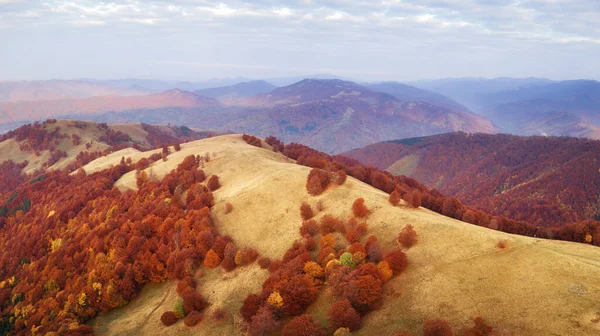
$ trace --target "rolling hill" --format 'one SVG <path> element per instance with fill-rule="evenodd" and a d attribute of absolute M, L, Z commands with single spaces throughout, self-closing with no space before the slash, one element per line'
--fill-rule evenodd
<path fill-rule="evenodd" d="M 0 162 L 11 161 L 18 164 L 26 162 L 22 169 L 23 173 L 29 174 L 39 170 L 58 170 L 73 166 L 79 168 L 91 160 L 125 148 L 129 152 L 137 152 L 166 145 L 204 138 L 213 134 L 205 132 L 197 132 L 185 127 L 181 127 L 157 125 L 156 126 L 142 123 L 132 124 L 101 124 L 97 123 L 71 120 L 58 120 L 52 119 L 42 123 L 29 124 L 0 136 Z"/>
<path fill-rule="evenodd" d="M 600 285 L 600 251 L 596 246 L 512 235 L 443 216 L 423 207 L 413 208 L 402 201 L 397 205 L 389 204 L 389 194 L 353 177 L 366 168 L 354 165 L 343 168 L 353 175 L 329 185 L 316 196 L 306 187 L 311 168 L 297 164 L 293 157 L 329 169 L 344 167 L 341 161 L 296 145 L 285 146 L 283 155 L 261 140 L 231 134 L 182 144 L 181 148 L 143 168 L 128 164 L 162 151 L 114 153 L 115 159 L 99 158 L 88 163 L 79 174 L 48 172 L 46 178 L 17 186 L 11 205 L 25 194 L 30 200 L 29 210 L 9 214 L 0 230 L 0 300 L 3 304 L 0 325 L 13 333 L 58 331 L 65 334 L 137 335 L 142 334 L 199 335 L 278 334 L 312 326 L 330 336 L 338 326 L 349 326 L 356 335 L 408 333 L 418 335 L 436 319 L 444 319 L 457 333 L 473 327 L 473 318 L 480 316 L 496 335 L 596 334 L 600 328 L 596 302 L 600 297 L 594 289 Z M 418 236 L 415 246 L 398 245 L 395 238 L 410 223 Z M 304 201 L 316 211 L 314 225 L 303 221 L 299 210 Z M 370 177 L 361 177 L 376 186 L 384 174 L 369 170 Z M 407 187 L 422 188 L 416 181 L 393 179 Z M 367 213 L 354 205 L 362 197 Z M 311 316 L 298 320 L 293 317 L 305 313 Z"/>
<path fill-rule="evenodd" d="M 194 108 L 205 108 L 215 106 L 219 104 L 212 99 L 200 96 L 190 92 L 177 89 L 173 89 L 168 91 L 146 95 L 122 96 L 101 96 L 77 99 L 63 99 L 0 103 L 0 120 L 7 122 L 24 121 L 31 122 L 68 115 L 73 116 L 79 116 L 84 119 L 89 115 L 98 114 L 106 112 L 119 112 L 142 109 L 157 109 L 169 107 L 177 107 L 189 109 Z"/>
<path fill-rule="evenodd" d="M 469 204 L 493 213 L 543 226 L 558 226 L 566 222 L 598 218 L 600 211 L 598 200 L 600 193 L 600 141 L 563 137 L 524 137 L 502 134 L 477 134 L 451 133 L 434 136 L 378 143 L 345 153 L 350 157 L 393 173 L 414 177 L 428 186 L 449 195 L 453 195 Z"/>

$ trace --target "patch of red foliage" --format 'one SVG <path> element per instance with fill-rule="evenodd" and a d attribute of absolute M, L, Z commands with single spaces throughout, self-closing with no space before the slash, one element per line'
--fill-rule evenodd
<path fill-rule="evenodd" d="M 397 241 L 402 247 L 409 248 L 415 245 L 417 241 L 417 234 L 412 225 L 411 224 L 407 224 L 401 231 L 398 236 Z"/>

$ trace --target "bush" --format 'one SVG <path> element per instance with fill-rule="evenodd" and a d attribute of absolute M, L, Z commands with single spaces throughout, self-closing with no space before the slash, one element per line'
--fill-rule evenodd
<path fill-rule="evenodd" d="M 304 314 L 294 318 L 289 323 L 285 325 L 282 331 L 282 336 L 318 336 L 324 334 L 320 324 L 309 314 Z"/>
<path fill-rule="evenodd" d="M 300 207 L 300 214 L 303 220 L 308 220 L 315 216 L 311 207 L 307 202 L 303 202 Z"/>
<path fill-rule="evenodd" d="M 406 256 L 403 252 L 399 250 L 395 250 L 387 254 L 384 258 L 384 260 L 388 262 L 389 266 L 396 274 L 400 273 L 404 271 L 408 265 L 408 260 Z"/>
<path fill-rule="evenodd" d="M 357 198 L 354 202 L 352 206 L 352 210 L 355 217 L 357 217 L 362 218 L 367 216 L 369 212 L 366 206 L 365 205 L 365 200 L 362 198 Z"/>
<path fill-rule="evenodd" d="M 423 334 L 425 336 L 454 336 L 453 332 L 448 322 L 444 320 L 438 319 L 428 320 L 424 321 Z"/>
<path fill-rule="evenodd" d="M 409 248 L 416 244 L 417 240 L 417 234 L 412 225 L 411 224 L 407 224 L 401 231 L 399 234 L 397 241 L 400 245 L 406 248 Z"/>
<path fill-rule="evenodd" d="M 306 188 L 309 194 L 314 196 L 319 195 L 325 190 L 330 182 L 330 175 L 327 171 L 317 168 L 313 168 L 310 172 L 307 178 Z"/>
<path fill-rule="evenodd" d="M 167 311 L 161 315 L 161 322 L 166 326 L 170 326 L 176 323 L 179 319 L 179 318 L 175 313 L 171 311 Z"/>
<path fill-rule="evenodd" d="M 219 179 L 217 175 L 212 175 L 207 182 L 207 186 L 210 191 L 214 191 L 220 188 Z"/>
<path fill-rule="evenodd" d="M 401 198 L 401 196 L 399 192 L 395 190 L 390 194 L 390 195 L 388 199 L 391 204 L 395 206 L 398 204 Z"/>
<path fill-rule="evenodd" d="M 335 330 L 339 328 L 348 328 L 352 331 L 358 330 L 360 327 L 360 316 L 356 310 L 352 306 L 349 300 L 344 299 L 333 302 L 328 311 L 329 320 L 331 328 Z"/>
<path fill-rule="evenodd" d="M 317 223 L 314 219 L 310 219 L 312 220 L 303 221 L 301 226 L 300 229 L 300 233 L 303 237 L 304 236 L 308 235 L 313 236 L 318 233 L 319 228 Z"/>
<path fill-rule="evenodd" d="M 204 261 L 204 266 L 209 268 L 213 268 L 217 267 L 220 263 L 221 259 L 217 253 L 212 249 L 210 249 L 207 253 L 205 258 Z"/>
<path fill-rule="evenodd" d="M 225 214 L 227 214 L 231 213 L 233 209 L 233 205 L 230 203 L 226 203 L 225 210 Z"/>
<path fill-rule="evenodd" d="M 193 327 L 197 325 L 202 319 L 203 318 L 203 314 L 199 312 L 194 310 L 189 313 L 184 319 L 184 324 L 189 327 Z"/>

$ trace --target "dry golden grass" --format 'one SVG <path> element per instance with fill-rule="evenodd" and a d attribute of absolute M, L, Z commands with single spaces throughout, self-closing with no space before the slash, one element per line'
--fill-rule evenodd
<path fill-rule="evenodd" d="M 231 235 L 239 247 L 249 246 L 257 249 L 262 256 L 279 259 L 294 240 L 300 238 L 298 231 L 301 223 L 299 207 L 303 200 L 313 204 L 322 199 L 326 210 L 318 216 L 328 213 L 344 218 L 350 217 L 352 202 L 361 196 L 372 211 L 368 218 L 369 233 L 378 236 L 385 250 L 395 249 L 397 233 L 407 224 L 411 223 L 418 234 L 419 243 L 406 252 L 411 264 L 405 273 L 392 279 L 387 285 L 383 307 L 365 316 L 363 326 L 355 335 L 392 335 L 398 331 L 421 335 L 423 320 L 431 318 L 446 318 L 457 331 L 471 325 L 472 317 L 481 316 L 491 325 L 518 335 L 600 335 L 600 249 L 588 245 L 538 239 L 512 235 L 464 223 L 432 212 L 423 208 L 413 209 L 403 206 L 390 206 L 387 194 L 352 178 L 316 197 L 309 196 L 305 189 L 305 182 L 310 168 L 299 166 L 277 153 L 247 145 L 239 135 L 227 135 L 184 144 L 181 151 L 169 155 L 167 162 L 158 161 L 148 168 L 158 178 L 177 166 L 186 155 L 210 153 L 211 159 L 205 166 L 206 175 L 218 174 L 222 187 L 213 193 L 217 203 L 212 212 L 220 233 Z M 225 274 L 219 269 L 207 271 L 198 279 L 200 291 L 213 303 L 207 310 L 205 320 L 196 327 L 189 329 L 180 322 L 167 329 L 160 324 L 159 315 L 172 308 L 176 298 L 173 283 L 148 286 L 137 299 L 128 305 L 96 319 L 92 322 L 99 334 L 114 335 L 153 335 L 158 334 L 181 335 L 224 335 L 243 334 L 241 318 L 237 313 L 246 294 L 258 291 L 267 274 L 254 265 Z M 223 325 L 216 326 L 207 318 L 215 308 L 224 308 L 231 315 Z M 325 291 L 310 309 L 322 321 L 329 301 Z M 116 182 L 121 189 L 135 188 L 134 171 Z M 99 169 L 111 164 L 100 159 L 89 164 Z M 495 247 L 500 239 L 508 242 L 505 250 Z M 233 211 L 225 216 L 226 202 L 233 204 Z"/>

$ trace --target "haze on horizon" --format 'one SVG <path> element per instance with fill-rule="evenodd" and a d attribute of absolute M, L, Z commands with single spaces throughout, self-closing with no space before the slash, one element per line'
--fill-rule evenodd
<path fill-rule="evenodd" d="M 542 77 L 554 79 L 600 79 L 600 69 L 597 58 L 600 53 L 600 3 L 596 0 L 551 0 L 493 1 L 489 0 L 323 1 L 308 0 L 290 1 L 153 1 L 73 1 L 51 0 L 44 1 L 0 0 L 0 80 L 68 79 L 81 78 L 111 79 L 122 78 L 143 78 L 197 80 L 220 77 L 270 78 L 324 73 L 360 80 L 410 80 L 451 77 Z"/>

